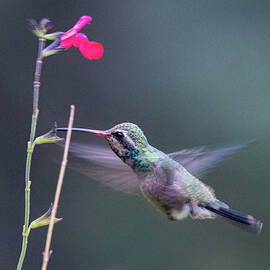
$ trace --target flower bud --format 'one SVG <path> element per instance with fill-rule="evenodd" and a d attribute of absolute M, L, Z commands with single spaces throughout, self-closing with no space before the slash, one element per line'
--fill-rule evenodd
<path fill-rule="evenodd" d="M 44 33 L 45 33 L 54 27 L 53 26 L 53 25 L 51 21 L 47 18 L 42 18 L 44 19 L 41 19 L 40 23 L 40 27 L 43 32 Z"/>
<path fill-rule="evenodd" d="M 52 212 L 53 206 L 53 204 L 51 204 L 51 205 L 47 212 L 40 217 L 35 220 L 30 224 L 30 228 L 33 229 L 40 227 L 49 225 Z M 54 221 L 54 223 L 56 223 L 62 220 L 62 218 L 55 218 Z"/>
<path fill-rule="evenodd" d="M 45 134 L 36 138 L 35 140 L 35 144 L 53 143 L 56 143 L 65 139 L 59 137 L 56 135 L 56 131 L 54 127 L 52 130 L 51 130 Z"/>

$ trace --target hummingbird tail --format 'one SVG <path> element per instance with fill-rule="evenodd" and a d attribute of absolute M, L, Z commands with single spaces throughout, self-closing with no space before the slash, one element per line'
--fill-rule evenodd
<path fill-rule="evenodd" d="M 210 203 L 203 206 L 204 208 L 229 220 L 233 221 L 234 224 L 239 225 L 243 228 L 260 234 L 263 224 L 262 222 L 254 218 L 253 216 L 241 213 L 241 212 L 228 208 L 222 206 L 218 206 L 217 203 Z"/>

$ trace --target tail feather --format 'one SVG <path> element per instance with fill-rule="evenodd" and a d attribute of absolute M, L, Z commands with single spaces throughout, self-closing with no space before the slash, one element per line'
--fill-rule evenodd
<path fill-rule="evenodd" d="M 217 207 L 216 204 L 212 205 L 211 204 L 207 204 L 202 207 L 212 212 L 228 219 L 236 222 L 240 224 L 244 225 L 244 228 L 249 229 L 257 233 L 260 233 L 262 229 L 263 223 L 252 216 L 250 215 L 244 214 L 238 211 L 228 208 L 221 207 Z"/>

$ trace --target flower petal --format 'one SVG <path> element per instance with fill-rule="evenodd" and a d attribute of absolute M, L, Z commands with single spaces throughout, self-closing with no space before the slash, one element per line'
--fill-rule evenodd
<path fill-rule="evenodd" d="M 88 42 L 88 39 L 86 35 L 82 33 L 79 33 L 75 35 L 73 42 L 73 46 L 78 48 L 80 47 L 80 43 L 81 44 L 84 42 Z"/>
<path fill-rule="evenodd" d="M 71 37 L 78 33 L 85 25 L 90 23 L 92 20 L 93 19 L 89 16 L 82 16 L 76 24 L 68 31 L 64 34 L 61 38 L 62 41 Z"/>
<path fill-rule="evenodd" d="M 77 30 L 77 32 L 81 30 L 86 24 L 90 24 L 92 20 L 93 19 L 89 16 L 82 16 L 79 20 L 74 26 L 74 27 L 72 28 Z"/>
<path fill-rule="evenodd" d="M 71 46 L 72 48 L 74 37 L 75 36 L 71 36 L 67 38 L 62 40 L 62 37 L 61 40 L 60 46 L 66 49 L 70 48 Z"/>
<path fill-rule="evenodd" d="M 91 41 L 87 41 L 89 42 L 84 42 L 80 43 L 79 49 L 83 56 L 88 59 L 98 59 L 102 57 L 103 56 L 103 52 L 104 50 L 102 44 L 101 44 L 97 42 Z"/>

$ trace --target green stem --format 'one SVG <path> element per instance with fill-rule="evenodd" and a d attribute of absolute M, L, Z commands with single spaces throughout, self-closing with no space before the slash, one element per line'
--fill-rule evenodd
<path fill-rule="evenodd" d="M 23 230 L 22 235 L 23 236 L 21 253 L 17 267 L 17 270 L 20 270 L 22 267 L 26 252 L 29 233 L 30 231 L 29 227 L 30 209 L 30 184 L 31 186 L 30 175 L 31 163 L 32 155 L 35 145 L 34 141 L 39 111 L 38 106 L 39 97 L 40 79 L 41 70 L 43 57 L 42 52 L 45 46 L 45 39 L 41 37 L 39 40 L 38 56 L 37 56 L 35 73 L 34 77 L 33 94 L 33 110 L 31 128 L 30 139 L 27 145 L 27 157 L 26 161 L 25 182 L 25 214 Z"/>

